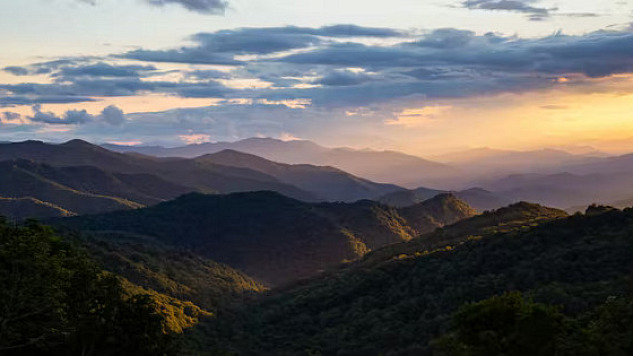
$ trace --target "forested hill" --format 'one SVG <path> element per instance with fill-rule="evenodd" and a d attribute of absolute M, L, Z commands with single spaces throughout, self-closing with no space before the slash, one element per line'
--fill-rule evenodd
<path fill-rule="evenodd" d="M 508 231 L 483 233 L 483 238 L 468 240 L 469 233 L 464 231 L 462 242 L 430 250 L 411 251 L 368 265 L 360 263 L 285 290 L 241 311 L 236 317 L 227 317 L 207 327 L 206 349 L 229 350 L 241 355 L 421 355 L 431 354 L 430 341 L 448 331 L 452 314 L 464 303 L 481 300 L 510 291 L 521 291 L 535 301 L 561 306 L 564 313 L 571 317 L 578 317 L 612 297 L 626 295 L 630 288 L 630 278 L 633 274 L 633 209 L 620 211 L 594 209 L 591 214 L 560 218 L 533 226 L 530 219 L 525 227 L 516 226 Z M 626 334 L 618 331 L 616 324 L 603 324 L 614 327 L 612 344 L 626 345 Z M 595 350 L 608 347 L 582 333 L 578 342 L 598 343 Z M 564 355 L 597 355 L 605 353 L 575 349 Z M 527 325 L 524 334 L 538 333 L 534 326 Z M 625 349 L 606 353 L 612 355 L 627 355 Z M 229 340 L 222 335 L 234 335 Z M 461 224 L 473 223 L 474 219 Z"/>
<path fill-rule="evenodd" d="M 354 203 L 306 203 L 271 192 L 253 192 L 216 196 L 212 195 L 192 194 L 153 207 L 91 216 L 84 216 L 55 220 L 55 224 L 87 231 L 114 231 L 144 235 L 171 246 L 190 249 L 203 256 L 239 269 L 254 278 L 269 285 L 280 285 L 296 279 L 307 277 L 345 261 L 357 259 L 369 251 L 391 243 L 406 241 L 416 236 L 475 215 L 474 210 L 451 195 L 440 195 L 428 201 L 408 208 L 398 209 L 370 201 L 361 201 Z"/>

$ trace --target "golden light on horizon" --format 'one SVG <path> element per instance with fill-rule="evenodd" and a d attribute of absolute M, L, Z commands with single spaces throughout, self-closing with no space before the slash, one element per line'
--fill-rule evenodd
<path fill-rule="evenodd" d="M 559 88 L 522 94 L 505 94 L 484 97 L 448 100 L 424 107 L 403 109 L 397 118 L 384 121 L 386 126 L 398 130 L 397 135 L 402 138 L 399 148 L 408 152 L 423 155 L 432 152 L 448 151 L 457 147 L 488 147 L 523 150 L 566 145 L 588 145 L 611 152 L 625 152 L 633 148 L 626 140 L 633 139 L 633 92 L 627 91 L 627 86 L 633 84 L 632 76 L 618 76 L 608 79 L 596 80 L 593 87 L 564 86 Z M 623 145 L 613 146 L 610 141 L 623 141 Z"/>

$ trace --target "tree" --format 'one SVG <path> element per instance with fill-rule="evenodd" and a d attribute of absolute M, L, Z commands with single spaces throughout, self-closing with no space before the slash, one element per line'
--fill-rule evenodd
<path fill-rule="evenodd" d="M 477 303 L 466 304 L 454 315 L 452 331 L 447 335 L 442 337 L 434 342 L 437 355 L 464 356 L 489 356 L 502 355 L 523 356 L 554 355 L 557 345 L 558 338 L 562 336 L 564 331 L 564 316 L 554 307 L 525 301 L 521 293 L 511 292 L 500 296 L 496 296 Z"/>
<path fill-rule="evenodd" d="M 41 225 L 34 221 L 28 221 L 22 226 L 9 225 L 5 219 L 0 219 L 0 354 L 106 354 L 162 355 L 172 352 L 173 338 L 164 332 L 164 318 L 158 314 L 151 298 L 147 296 L 131 296 L 127 294 L 116 276 L 106 273 L 96 266 L 86 255 L 55 235 L 51 228 Z"/>

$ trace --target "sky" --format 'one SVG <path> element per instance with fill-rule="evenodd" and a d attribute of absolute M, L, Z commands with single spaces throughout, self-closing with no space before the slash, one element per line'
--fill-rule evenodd
<path fill-rule="evenodd" d="M 388 2 L 367 0 L 0 0 L 0 124 L 0 142 L 32 139 L 59 142 L 77 137 L 98 143 L 175 146 L 212 141 L 232 141 L 252 137 L 313 140 L 324 145 L 397 150 L 426 157 L 476 147 L 525 150 L 552 147 L 574 150 L 587 146 L 613 153 L 633 152 L 633 3 L 628 1 L 551 0 L 392 0 Z"/>

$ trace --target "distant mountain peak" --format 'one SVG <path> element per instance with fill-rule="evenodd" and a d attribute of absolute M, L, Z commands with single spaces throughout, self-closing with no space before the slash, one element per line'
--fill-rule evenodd
<path fill-rule="evenodd" d="M 42 141 L 38 140 L 24 140 L 26 141 L 16 142 L 6 142 L 2 144 L 11 145 L 20 145 L 33 146 L 38 145 L 36 146 L 46 145 L 46 143 Z"/>
<path fill-rule="evenodd" d="M 198 157 L 198 159 L 202 159 L 206 157 L 209 158 L 228 158 L 247 159 L 247 158 L 259 160 L 265 160 L 264 158 L 248 153 L 243 152 L 233 149 L 224 149 L 218 152 L 207 154 L 203 156 Z"/>
<path fill-rule="evenodd" d="M 73 139 L 64 143 L 63 143 L 59 145 L 65 147 L 80 148 L 103 149 L 103 148 L 81 139 Z"/>
<path fill-rule="evenodd" d="M 446 207 L 457 208 L 467 212 L 468 215 L 475 215 L 478 213 L 470 205 L 462 200 L 454 194 L 450 192 L 438 194 L 434 197 L 423 202 L 418 204 L 426 206 L 435 206 L 444 208 Z"/>
<path fill-rule="evenodd" d="M 500 215 L 504 214 L 508 214 L 526 216 L 535 216 L 556 218 L 560 217 L 564 217 L 568 215 L 567 213 L 562 210 L 557 209 L 548 207 L 538 204 L 524 201 L 520 201 L 503 208 L 498 209 L 494 212 Z"/>
<path fill-rule="evenodd" d="M 462 191 L 461 193 L 481 193 L 492 194 L 492 192 L 483 188 L 479 187 L 474 187 Z"/>

